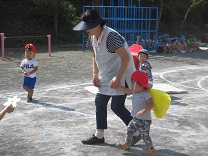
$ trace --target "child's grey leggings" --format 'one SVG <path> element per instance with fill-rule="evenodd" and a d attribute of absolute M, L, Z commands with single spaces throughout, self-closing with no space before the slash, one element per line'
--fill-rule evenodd
<path fill-rule="evenodd" d="M 144 120 L 138 119 L 134 117 L 130 122 L 128 125 L 126 135 L 125 141 L 128 146 L 131 146 L 131 144 L 133 137 L 133 133 L 137 131 L 138 130 L 141 136 L 141 137 L 145 143 L 147 147 L 147 149 L 154 149 L 153 144 L 152 146 L 152 141 L 149 135 L 150 130 L 151 120 Z"/>

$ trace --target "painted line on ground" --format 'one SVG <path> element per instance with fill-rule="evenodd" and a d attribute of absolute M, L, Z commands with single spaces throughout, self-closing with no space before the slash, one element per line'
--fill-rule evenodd
<path fill-rule="evenodd" d="M 189 67 L 185 66 L 187 67 L 179 67 L 184 69 L 179 69 L 171 70 L 164 72 L 163 71 L 160 75 L 160 78 L 166 81 L 167 82 L 172 83 L 170 84 L 174 84 L 185 87 L 186 88 L 190 88 L 194 89 L 207 91 L 207 89 L 204 89 L 201 85 L 200 83 L 197 83 L 199 88 L 189 86 L 181 84 L 184 83 L 185 83 L 185 81 L 181 81 L 179 84 L 178 82 L 176 83 L 165 78 L 164 75 L 167 74 L 173 73 L 181 71 L 186 71 L 187 69 L 191 70 L 202 69 L 206 69 L 208 66 L 198 67 L 200 66 L 193 66 Z"/>
<path fill-rule="evenodd" d="M 203 77 L 203 78 L 199 80 L 197 84 L 199 87 L 200 88 L 205 91 L 208 92 L 208 90 L 202 87 L 201 83 L 203 82 L 201 81 L 205 81 L 203 80 L 208 79 L 207 77 Z"/>

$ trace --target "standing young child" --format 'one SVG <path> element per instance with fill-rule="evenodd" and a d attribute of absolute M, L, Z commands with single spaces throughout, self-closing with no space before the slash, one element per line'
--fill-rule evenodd
<path fill-rule="evenodd" d="M 36 73 L 38 69 L 38 64 L 36 60 L 34 59 L 36 51 L 36 49 L 34 45 L 32 44 L 27 44 L 25 47 L 25 54 L 26 58 L 23 60 L 22 61 L 20 67 L 22 72 L 24 76 L 23 84 L 23 88 L 27 93 L 28 91 L 27 98 L 27 102 L 32 102 L 32 98 L 36 81 Z"/>
<path fill-rule="evenodd" d="M 132 74 L 131 78 L 132 80 L 131 84 L 132 90 L 124 87 L 120 85 L 117 89 L 127 94 L 133 94 L 132 103 L 132 109 L 131 114 L 133 118 L 128 125 L 126 134 L 125 141 L 120 143 L 117 143 L 116 146 L 124 150 L 130 150 L 131 146 L 131 144 L 134 132 L 139 131 L 140 134 L 142 139 L 145 143 L 147 148 L 146 154 L 149 155 L 153 155 L 157 152 L 156 151 L 153 146 L 152 141 L 149 134 L 150 130 L 151 120 L 151 109 L 153 108 L 154 104 L 151 94 L 147 91 L 145 90 L 149 88 L 148 83 L 148 78 L 146 74 L 142 72 L 138 71 L 136 71 Z"/>
<path fill-rule="evenodd" d="M 139 62 L 138 69 L 138 70 L 147 74 L 148 76 L 148 84 L 151 89 L 153 86 L 153 78 L 151 70 L 152 69 L 151 65 L 148 60 L 149 56 L 149 51 L 145 49 L 141 49 L 143 50 L 140 50 L 137 56 L 138 62 Z"/>

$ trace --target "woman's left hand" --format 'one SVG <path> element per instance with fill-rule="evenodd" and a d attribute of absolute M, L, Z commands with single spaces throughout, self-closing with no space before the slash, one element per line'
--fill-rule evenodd
<path fill-rule="evenodd" d="M 115 76 L 110 82 L 109 84 L 111 88 L 115 89 L 116 88 L 120 85 L 120 80 L 118 80 Z"/>

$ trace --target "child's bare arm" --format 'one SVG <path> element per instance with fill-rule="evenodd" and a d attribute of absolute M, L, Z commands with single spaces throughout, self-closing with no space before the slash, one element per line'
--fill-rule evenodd
<path fill-rule="evenodd" d="M 149 70 L 149 69 L 147 66 L 143 66 L 142 69 L 145 70 Z"/>
<path fill-rule="evenodd" d="M 35 67 L 34 68 L 30 73 L 29 71 L 29 75 L 33 74 L 34 73 L 38 70 L 38 66 L 37 66 Z"/>
<path fill-rule="evenodd" d="M 150 110 L 154 107 L 154 103 L 152 99 L 153 98 L 149 98 L 147 101 L 147 107 L 146 108 L 142 110 L 137 113 L 138 116 L 143 114 L 149 111 L 152 111 Z"/>
<path fill-rule="evenodd" d="M 22 73 L 24 73 L 24 68 L 22 67 L 20 67 Z"/>
<path fill-rule="evenodd" d="M 21 71 L 24 76 L 28 76 L 28 72 L 27 74 L 24 70 L 24 67 L 20 67 Z"/>
<path fill-rule="evenodd" d="M 121 86 L 117 87 L 118 90 L 129 95 L 132 94 L 132 90 L 128 88 Z"/>

